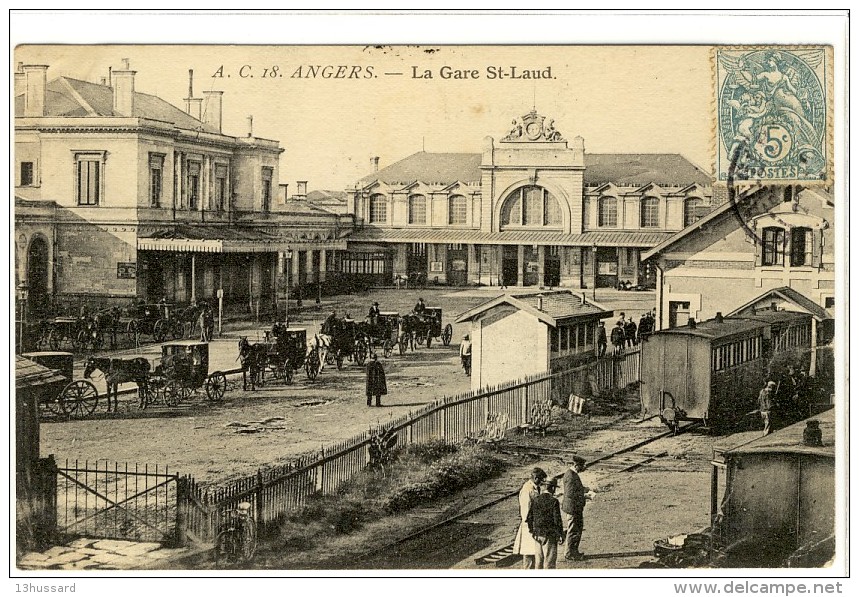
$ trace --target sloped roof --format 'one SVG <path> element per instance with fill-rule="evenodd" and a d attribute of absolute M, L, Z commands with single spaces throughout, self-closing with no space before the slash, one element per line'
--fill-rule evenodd
<path fill-rule="evenodd" d="M 459 323 L 469 321 L 483 313 L 502 304 L 508 304 L 530 314 L 552 327 L 556 327 L 560 321 L 581 316 L 598 316 L 602 318 L 611 317 L 614 313 L 599 304 L 588 300 L 582 295 L 566 290 L 564 291 L 535 291 L 501 295 L 474 307 L 458 316 L 455 321 Z M 541 295 L 542 297 L 542 309 L 538 307 Z"/>
<path fill-rule="evenodd" d="M 696 183 L 706 186 L 713 184 L 711 177 L 680 154 L 591 154 L 585 153 L 584 184 L 588 186 L 612 182 L 620 186 L 641 186 L 651 183 L 669 186 L 686 186 Z M 428 153 L 423 151 L 411 155 L 359 180 L 358 187 L 364 187 L 378 180 L 389 185 L 406 185 L 416 181 L 432 184 L 451 184 L 458 181 L 465 183 L 480 183 L 482 154 L 472 153 Z"/>
<path fill-rule="evenodd" d="M 277 237 L 256 229 L 232 225 L 219 227 L 201 226 L 194 226 L 181 224 L 154 231 L 144 235 L 139 238 L 167 239 L 210 240 L 221 240 L 274 241 L 279 240 Z"/>
<path fill-rule="evenodd" d="M 16 355 L 15 365 L 16 377 L 16 389 L 38 386 L 50 383 L 67 381 L 65 377 L 51 369 L 47 368 L 19 355 Z"/>
<path fill-rule="evenodd" d="M 109 117 L 118 116 L 113 110 L 113 89 L 107 86 L 63 76 L 52 80 L 47 84 L 45 114 L 50 117 Z M 133 117 L 143 118 L 172 123 L 179 128 L 217 133 L 216 129 L 191 116 L 179 108 L 156 96 L 134 91 Z M 23 94 L 15 98 L 15 117 L 23 117 Z"/>
<path fill-rule="evenodd" d="M 459 181 L 466 183 L 478 183 L 481 179 L 481 172 L 479 167 L 482 160 L 482 154 L 466 153 L 429 153 L 422 151 L 411 155 L 360 179 L 359 186 L 366 186 L 378 180 L 390 185 L 404 185 L 419 181 L 429 184 L 449 184 Z"/>
<path fill-rule="evenodd" d="M 827 457 L 834 457 L 836 433 L 835 420 L 835 409 L 832 408 L 817 415 L 774 432 L 770 434 L 740 445 L 724 452 L 725 457 L 756 453 L 771 453 L 775 454 L 794 453 L 814 454 Z M 806 446 L 803 441 L 803 434 L 808 420 L 817 420 L 822 434 L 823 446 Z"/>
<path fill-rule="evenodd" d="M 783 300 L 791 303 L 808 313 L 818 321 L 824 321 L 832 318 L 832 315 L 823 307 L 815 303 L 810 299 L 796 290 L 787 286 L 769 290 L 730 313 L 729 316 L 743 316 L 745 311 L 748 311 L 754 304 L 772 297 L 777 297 Z"/>

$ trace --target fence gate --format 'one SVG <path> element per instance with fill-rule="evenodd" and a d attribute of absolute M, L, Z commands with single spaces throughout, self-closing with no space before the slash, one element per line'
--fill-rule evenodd
<path fill-rule="evenodd" d="M 167 466 L 133 465 L 98 461 L 94 463 L 67 460 L 56 468 L 56 529 L 62 535 L 159 542 L 172 542 L 176 540 L 177 518 L 177 474 L 169 474 Z"/>

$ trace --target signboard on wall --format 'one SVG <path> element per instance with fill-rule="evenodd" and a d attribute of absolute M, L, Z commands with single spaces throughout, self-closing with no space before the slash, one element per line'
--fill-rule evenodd
<path fill-rule="evenodd" d="M 443 272 L 443 262 L 439 261 L 433 261 L 430 265 L 430 271 L 433 272 Z"/>
<path fill-rule="evenodd" d="M 451 263 L 451 271 L 467 271 L 467 264 L 465 260 L 453 260 Z"/>
<path fill-rule="evenodd" d="M 136 279 L 137 269 L 137 263 L 133 262 L 117 262 L 117 279 Z"/>

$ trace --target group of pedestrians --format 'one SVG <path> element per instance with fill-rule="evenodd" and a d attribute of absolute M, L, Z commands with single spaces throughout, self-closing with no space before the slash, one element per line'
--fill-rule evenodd
<path fill-rule="evenodd" d="M 521 520 L 514 543 L 514 552 L 522 556 L 524 569 L 556 569 L 559 545 L 564 544 L 564 559 L 570 561 L 582 561 L 585 557 L 579 549 L 584 527 L 584 509 L 590 490 L 583 485 L 579 474 L 585 470 L 585 460 L 579 456 L 573 456 L 562 478 L 563 496 L 561 502 L 554 496 L 558 486 L 556 477 L 547 481 L 547 474 L 541 467 L 534 468 L 519 492 L 519 507 Z"/>
<path fill-rule="evenodd" d="M 789 423 L 809 416 L 809 411 L 811 388 L 811 381 L 803 369 L 790 365 L 785 373 L 779 381 L 768 380 L 760 391 L 758 397 L 758 411 L 762 418 L 764 436 L 770 434 L 775 423 L 774 419 Z"/>
<path fill-rule="evenodd" d="M 623 354 L 626 348 L 632 348 L 642 342 L 651 334 L 655 331 L 656 326 L 655 315 L 651 312 L 647 312 L 642 315 L 637 325 L 632 316 L 627 317 L 625 313 L 621 312 L 620 317 L 611 332 L 610 337 L 615 354 Z M 601 350 L 601 356 L 604 356 L 604 347 Z"/>

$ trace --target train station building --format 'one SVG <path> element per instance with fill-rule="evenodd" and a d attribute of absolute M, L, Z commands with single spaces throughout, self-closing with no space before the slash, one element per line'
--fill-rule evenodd
<path fill-rule="evenodd" d="M 184 109 L 135 88 L 135 72 L 127 60 L 98 83 L 60 76 L 48 81 L 46 65 L 18 65 L 15 80 L 15 223 L 16 283 L 19 299 L 32 311 L 115 304 L 128 305 L 132 300 L 186 302 L 223 296 L 226 309 L 241 312 L 268 311 L 292 289 L 292 297 L 316 293 L 330 271 L 336 271 L 336 252 L 346 248 L 344 237 L 353 230 L 352 217 L 306 203 L 306 182 L 290 199 L 279 183 L 280 143 L 254 135 L 252 115 L 243 134 L 233 135 L 222 132 L 224 97 L 221 91 L 203 91 L 203 97 L 195 97 L 191 75 Z"/>
<path fill-rule="evenodd" d="M 342 263 L 343 271 L 372 278 L 374 282 L 390 283 L 399 278 L 426 276 L 428 283 L 585 288 L 614 287 L 621 283 L 651 288 L 655 283 L 655 271 L 640 257 L 711 210 L 724 196 L 712 193 L 711 176 L 679 154 L 589 154 L 582 137 L 564 138 L 552 119 L 532 111 L 515 121 L 512 131 L 500 138 L 485 137 L 482 153 L 416 153 L 379 170 L 375 157 L 373 171 L 347 190 L 359 228 L 349 239 L 349 256 Z"/>

